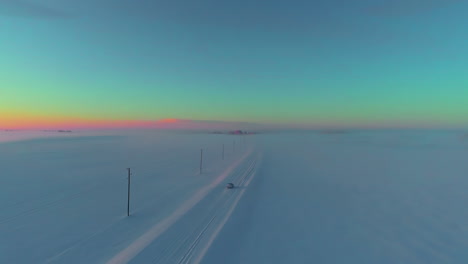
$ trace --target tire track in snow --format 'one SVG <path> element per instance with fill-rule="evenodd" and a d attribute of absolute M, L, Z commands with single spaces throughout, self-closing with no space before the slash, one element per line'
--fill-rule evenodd
<path fill-rule="evenodd" d="M 234 210 L 236 197 L 241 193 L 239 188 L 228 190 L 219 186 L 214 190 L 181 219 L 137 256 L 130 263 L 167 263 L 182 264 L 193 263 L 193 259 L 198 258 L 200 249 L 205 247 L 211 236 L 223 222 L 224 217 L 231 209 Z M 236 186 L 243 187 L 244 180 L 253 174 L 256 163 L 256 155 L 251 155 L 253 156 L 233 171 L 227 180 L 236 183 Z"/>
<path fill-rule="evenodd" d="M 107 264 L 116 264 L 127 263 L 142 251 L 153 241 L 163 233 L 204 198 L 208 195 L 208 193 L 223 181 L 237 167 L 252 153 L 252 148 L 238 160 L 229 167 L 209 185 L 204 187 L 197 192 L 190 198 L 180 206 L 170 215 L 156 224 L 146 232 L 108 261 Z"/>
<path fill-rule="evenodd" d="M 227 212 L 221 220 L 221 221 L 215 228 L 208 240 L 205 244 L 203 248 L 200 249 L 198 254 L 195 260 L 191 263 L 199 264 L 203 259 L 207 252 L 226 223 L 231 216 L 237 206 L 238 203 L 242 197 L 246 190 L 245 187 L 247 187 L 255 176 L 257 161 L 262 157 L 258 157 L 253 163 L 251 167 L 246 174 L 240 181 L 239 185 L 245 188 L 241 189 L 238 195 L 236 196 L 234 201 L 229 208 Z"/>
<path fill-rule="evenodd" d="M 193 208 L 181 219 L 176 222 L 173 226 L 157 239 L 140 254 L 131 261 L 137 263 L 147 262 L 148 263 L 178 263 L 187 258 L 192 256 L 192 249 L 195 249 L 200 242 L 204 237 L 204 233 L 210 230 L 212 222 L 217 222 L 217 216 L 219 213 L 220 209 L 224 208 L 229 198 L 234 195 L 233 191 L 218 187 L 214 190 Z M 239 174 L 242 175 L 245 170 L 243 165 L 251 163 L 250 159 L 230 173 L 230 178 Z"/>
<path fill-rule="evenodd" d="M 217 217 L 215 216 L 211 218 L 211 219 L 192 244 L 189 248 L 189 250 L 184 254 L 182 258 L 178 263 L 179 264 L 185 263 L 185 262 L 189 260 L 192 254 L 192 253 L 200 241 L 202 237 L 215 219 Z"/>

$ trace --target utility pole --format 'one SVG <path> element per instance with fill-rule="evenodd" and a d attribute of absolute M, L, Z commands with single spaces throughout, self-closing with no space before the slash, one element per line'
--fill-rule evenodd
<path fill-rule="evenodd" d="M 130 192 L 131 176 L 131 169 L 129 168 L 127 168 L 128 172 L 128 195 L 127 212 L 127 216 L 131 215 L 130 214 L 129 211 L 130 213 Z"/>

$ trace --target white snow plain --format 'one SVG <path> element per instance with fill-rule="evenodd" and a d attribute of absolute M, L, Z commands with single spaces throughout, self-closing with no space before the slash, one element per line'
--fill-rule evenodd
<path fill-rule="evenodd" d="M 53 136 L 33 135 L 0 143 L 0 263 L 200 263 L 204 264 L 237 263 L 466 263 L 468 258 L 468 139 L 456 131 L 352 131 L 326 134 L 315 132 L 267 134 L 240 136 L 164 131 L 126 131 L 122 132 L 75 133 Z M 131 196 L 131 215 L 127 218 L 127 166 L 132 169 Z M 199 173 L 200 149 L 203 149 L 203 172 Z M 225 188 L 226 182 L 233 182 L 237 187 L 230 190 Z M 225 144 L 225 160 L 220 157 Z"/>

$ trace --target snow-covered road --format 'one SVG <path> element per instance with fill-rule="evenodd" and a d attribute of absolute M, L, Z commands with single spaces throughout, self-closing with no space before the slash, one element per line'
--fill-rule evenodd
<path fill-rule="evenodd" d="M 258 157 L 250 149 L 241 158 L 231 165 L 211 183 L 197 191 L 193 196 L 188 199 L 167 217 L 157 223 L 106 263 L 113 264 L 127 263 L 131 260 L 136 263 L 144 263 L 150 259 L 152 263 L 199 263 L 207 249 L 232 212 L 244 191 L 251 179 L 255 174 L 255 168 Z M 232 190 L 223 189 L 225 181 L 233 182 L 238 187 Z M 164 239 L 157 239 L 164 234 Z"/>

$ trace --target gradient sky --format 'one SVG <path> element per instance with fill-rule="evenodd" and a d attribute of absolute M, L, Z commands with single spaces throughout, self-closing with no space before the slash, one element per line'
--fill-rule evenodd
<path fill-rule="evenodd" d="M 389 126 L 468 126 L 468 1 L 458 0 L 272 0 L 268 1 L 248 0 L 225 1 L 217 0 L 0 0 L 0 128 L 46 127 L 56 125 L 99 123 L 170 118 L 271 123 L 298 125 Z"/>

